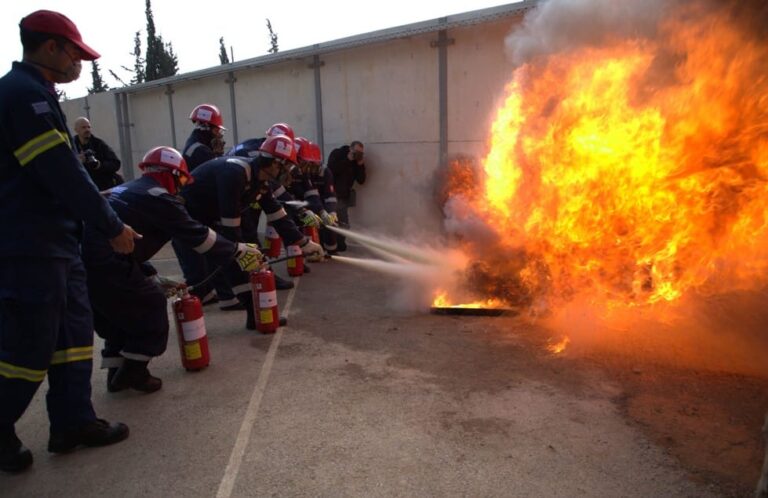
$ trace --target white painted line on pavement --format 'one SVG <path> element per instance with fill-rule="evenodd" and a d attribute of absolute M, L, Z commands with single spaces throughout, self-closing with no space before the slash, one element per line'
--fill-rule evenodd
<path fill-rule="evenodd" d="M 216 495 L 219 498 L 230 498 L 232 494 L 250 436 L 270 374 L 276 353 L 283 334 L 284 327 L 279 327 L 272 341 L 253 391 L 227 466 Z M 289 293 L 284 310 L 281 315 L 287 318 L 297 289 L 301 278 L 294 278 L 295 287 Z"/>

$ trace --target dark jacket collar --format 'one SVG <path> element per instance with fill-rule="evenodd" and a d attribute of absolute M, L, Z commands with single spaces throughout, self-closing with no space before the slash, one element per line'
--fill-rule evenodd
<path fill-rule="evenodd" d="M 24 72 L 49 90 L 54 95 L 56 95 L 54 84 L 46 79 L 38 68 L 32 64 L 22 61 L 14 61 L 12 66 L 13 70 L 18 70 Z"/>

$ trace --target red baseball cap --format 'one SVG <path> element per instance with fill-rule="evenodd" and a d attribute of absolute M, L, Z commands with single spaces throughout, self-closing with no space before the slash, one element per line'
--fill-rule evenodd
<path fill-rule="evenodd" d="M 60 36 L 67 39 L 78 47 L 82 54 L 82 59 L 87 60 L 94 60 L 100 57 L 100 54 L 83 42 L 81 35 L 75 24 L 67 17 L 57 12 L 46 10 L 38 10 L 28 15 L 21 20 L 20 27 L 30 31 Z"/>

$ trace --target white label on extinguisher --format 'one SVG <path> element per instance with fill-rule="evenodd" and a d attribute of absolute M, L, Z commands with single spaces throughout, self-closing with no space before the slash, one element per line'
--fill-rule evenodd
<path fill-rule="evenodd" d="M 267 238 L 278 238 L 279 236 L 275 228 L 271 226 L 267 226 L 265 234 Z"/>
<path fill-rule="evenodd" d="M 292 246 L 288 246 L 287 251 L 288 255 L 291 256 L 298 256 L 302 254 L 300 247 L 297 245 L 290 245 Z"/>
<path fill-rule="evenodd" d="M 277 306 L 277 295 L 276 291 L 271 291 L 267 292 L 259 292 L 259 307 L 263 309 L 272 307 Z"/>
<path fill-rule="evenodd" d="M 195 320 L 187 322 L 182 322 L 182 331 L 184 340 L 188 342 L 196 340 L 206 336 L 206 332 L 204 319 L 205 318 L 201 317 Z"/>

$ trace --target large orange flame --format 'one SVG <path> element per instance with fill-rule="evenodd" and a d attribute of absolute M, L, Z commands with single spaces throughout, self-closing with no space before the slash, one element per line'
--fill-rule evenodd
<path fill-rule="evenodd" d="M 768 43 L 743 30 L 726 11 L 705 13 L 689 7 L 659 25 L 657 39 L 616 40 L 607 46 L 583 48 L 541 58 L 519 67 L 507 89 L 507 97 L 493 124 L 490 151 L 482 164 L 486 175 L 483 193 L 472 209 L 499 233 L 503 248 L 524 250 L 528 263 L 516 273 L 531 293 L 544 293 L 554 301 L 578 294 L 612 307 L 675 301 L 687 293 L 750 289 L 765 285 L 768 278 L 768 78 Z"/>

